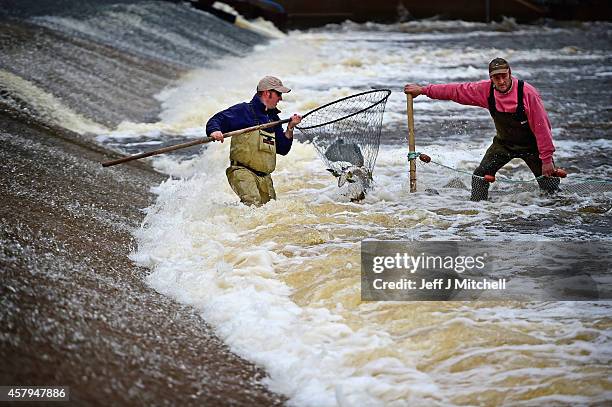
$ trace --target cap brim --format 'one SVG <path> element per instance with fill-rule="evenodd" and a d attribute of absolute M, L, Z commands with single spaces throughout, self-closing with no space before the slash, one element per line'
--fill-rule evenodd
<path fill-rule="evenodd" d="M 283 86 L 280 86 L 273 89 L 276 90 L 282 93 L 288 93 L 292 90 L 291 89 Z"/>
<path fill-rule="evenodd" d="M 508 73 L 509 71 L 508 67 L 503 69 L 496 69 L 490 72 L 489 75 L 492 76 L 496 74 L 504 73 Z"/>

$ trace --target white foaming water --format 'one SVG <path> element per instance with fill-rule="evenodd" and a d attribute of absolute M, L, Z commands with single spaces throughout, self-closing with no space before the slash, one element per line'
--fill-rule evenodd
<path fill-rule="evenodd" d="M 105 133 L 109 131 L 103 126 L 78 114 L 64 104 L 53 95 L 44 91 L 34 84 L 23 79 L 7 71 L 0 70 L 0 86 L 5 89 L 9 90 L 12 94 L 17 96 L 31 104 L 38 113 L 70 130 L 80 133 Z"/>
<path fill-rule="evenodd" d="M 352 327 L 341 316 L 322 306 L 301 306 L 292 299 L 294 289 L 278 274 L 292 270 L 308 270 L 310 260 L 338 245 L 352 251 L 359 248 L 355 242 L 343 242 L 333 238 L 329 249 L 325 249 L 326 232 L 316 226 L 324 219 L 311 211 L 310 195 L 302 192 L 288 200 L 282 199 L 258 209 L 247 208 L 237 203 L 223 175 L 228 153 L 227 142 L 225 147 L 209 148 L 198 158 L 177 168 L 165 167 L 175 176 L 190 177 L 179 180 L 169 180 L 158 188 L 158 202 L 147 214 L 144 227 L 136 233 L 140 244 L 132 259 L 154 270 L 149 279 L 150 284 L 159 291 L 200 309 L 205 320 L 215 326 L 217 332 L 238 354 L 265 367 L 270 376 L 266 381 L 272 390 L 288 395 L 295 405 L 333 406 L 339 398 L 350 405 L 379 405 L 398 400 L 436 399 L 437 387 L 429 377 L 416 369 L 415 354 L 389 352 L 395 346 L 390 335 L 368 326 Z M 315 157 L 312 147 L 297 144 L 290 159 L 280 159 L 276 184 L 298 183 L 290 180 L 313 170 Z M 326 172 L 318 169 L 307 182 L 312 184 L 325 183 Z M 330 204 L 339 207 L 335 216 L 344 217 L 342 206 L 355 207 L 350 204 Z M 328 204 L 334 202 L 333 191 L 327 190 Z M 392 394 L 385 393 L 389 385 L 398 389 Z M 293 228 L 301 230 L 292 240 Z M 325 251 L 317 254 L 319 244 Z"/>
<path fill-rule="evenodd" d="M 154 190 L 158 195 L 156 204 L 149 208 L 143 226 L 135 232 L 139 247 L 131 258 L 152 270 L 148 281 L 156 290 L 195 307 L 233 351 L 267 369 L 267 387 L 288 397 L 291 406 L 380 406 L 482 404 L 599 403 L 611 397 L 604 384 L 609 381 L 610 330 L 599 322 L 609 314 L 609 304 L 552 304 L 421 302 L 361 303 L 359 242 L 364 238 L 438 240 L 547 240 L 547 232 L 491 229 L 490 224 L 530 216 L 550 216 L 557 209 L 533 192 L 471 204 L 468 190 L 442 188 L 437 193 L 407 193 L 408 174 L 405 147 L 381 146 L 374 174 L 375 186 L 363 203 L 356 204 L 343 197 L 310 144 L 295 143 L 288 157 L 280 157 L 273 177 L 279 199 L 257 209 L 242 206 L 227 184 L 224 172 L 228 162 L 229 143 L 208 145 L 197 157 L 179 162 L 169 156 L 155 159 L 154 166 L 173 176 Z M 176 88 L 160 94 L 164 104 L 163 124 L 198 132 L 214 112 L 252 96 L 256 82 L 266 74 L 278 75 L 292 90 L 281 104 L 282 117 L 312 109 L 324 103 L 374 86 L 393 89 L 384 123 L 389 129 L 405 118 L 405 99 L 400 90 L 405 81 L 479 80 L 483 73 L 475 68 L 443 70 L 440 66 L 482 66 L 499 50 L 468 49 L 458 54 L 438 43 L 394 48 L 383 40 L 388 33 L 354 33 L 349 29 L 345 32 L 295 33 L 257 49 L 246 58 L 219 60 L 219 69 L 191 72 Z M 488 138 L 479 147 L 437 139 L 427 146 L 427 152 L 454 168 L 472 170 L 488 146 Z M 419 183 L 437 186 L 443 174 L 422 170 Z M 446 103 L 418 99 L 414 109 L 446 109 Z M 534 57 L 530 51 L 507 50 L 516 59 Z M 557 50 L 533 51 L 545 59 Z M 411 38 L 409 34 L 394 33 L 394 38 Z"/>

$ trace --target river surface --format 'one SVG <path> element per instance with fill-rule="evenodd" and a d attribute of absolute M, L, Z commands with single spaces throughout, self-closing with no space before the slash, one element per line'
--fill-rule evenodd
<path fill-rule="evenodd" d="M 611 194 L 605 187 L 612 173 L 608 152 L 612 146 L 612 25 L 605 23 L 548 23 L 521 26 L 510 21 L 489 24 L 448 21 L 407 22 L 390 25 L 344 23 L 309 31 L 294 31 L 271 40 L 226 26 L 206 33 L 187 26 L 207 16 L 180 6 L 146 1 L 141 9 L 129 5 L 101 7 L 84 19 L 73 15 L 28 17 L 29 30 L 53 30 L 61 39 L 52 43 L 59 50 L 76 49 L 104 56 L 119 50 L 130 55 L 118 66 L 113 58 L 92 57 L 99 75 L 131 69 L 113 92 L 125 100 L 124 113 L 115 101 L 105 108 L 103 91 L 109 84 L 74 67 L 78 60 L 73 54 L 48 54 L 59 72 L 74 73 L 64 95 L 23 56 L 16 68 L 4 61 L 0 81 L 12 101 L 128 154 L 203 136 L 203 124 L 215 112 L 251 97 L 261 76 L 273 74 L 293 89 L 280 104 L 281 117 L 307 112 L 329 101 L 374 88 L 390 89 L 372 187 L 362 203 L 351 203 L 329 173 L 307 137 L 299 134 L 288 157 L 280 157 L 273 177 L 279 199 L 260 208 L 243 207 L 230 189 L 224 171 L 228 164 L 229 143 L 218 143 L 152 159 L 153 165 L 170 177 L 155 189 L 157 203 L 145 210 L 144 224 L 134 232 L 138 245 L 130 258 L 152 270 L 146 281 L 158 291 L 195 308 L 235 353 L 267 369 L 266 386 L 287 396 L 292 406 L 512 405 L 565 405 L 604 404 L 612 399 L 612 306 L 607 302 L 365 302 L 360 299 L 360 244 L 363 239 L 495 241 L 503 251 L 505 241 L 611 240 Z M 514 74 L 539 89 L 553 125 L 556 164 L 570 173 L 557 197 L 541 196 L 531 183 L 498 182 L 489 201 L 472 203 L 467 188 L 444 188 L 452 179 L 469 186 L 469 176 L 491 141 L 495 130 L 487 110 L 419 97 L 414 102 L 417 150 L 429 154 L 438 164 L 418 165 L 418 193 L 409 194 L 404 83 L 442 83 L 487 79 L 487 62 L 498 55 L 510 61 Z M 500 174 L 513 181 L 529 180 L 530 174 L 523 162 L 513 162 Z M 183 22 L 171 26 L 165 18 Z"/>

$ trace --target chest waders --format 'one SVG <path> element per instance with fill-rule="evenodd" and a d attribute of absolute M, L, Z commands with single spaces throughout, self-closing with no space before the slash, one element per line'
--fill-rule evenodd
<path fill-rule="evenodd" d="M 226 170 L 228 181 L 232 189 L 240 198 L 241 202 L 251 205 L 261 206 L 272 199 L 277 199 L 270 174 L 274 171 L 276 164 L 276 141 L 274 133 L 262 130 L 258 130 L 231 137 L 230 156 L 230 166 Z M 251 104 L 248 104 L 257 126 L 260 124 L 256 114 Z"/>
<path fill-rule="evenodd" d="M 488 196 L 489 183 L 482 178 L 485 175 L 494 175 L 513 158 L 520 158 L 524 160 L 536 178 L 542 176 L 542 162 L 539 157 L 539 153 L 535 136 L 529 126 L 524 104 L 524 81 L 518 80 L 517 107 L 515 113 L 499 112 L 495 105 L 494 87 L 491 83 L 488 101 L 488 108 L 495 124 L 496 134 L 491 145 L 487 150 L 481 162 L 474 172 L 476 177 L 472 177 L 472 184 L 471 201 L 487 200 Z M 538 178 L 539 187 L 548 193 L 558 190 L 559 178 Z"/>

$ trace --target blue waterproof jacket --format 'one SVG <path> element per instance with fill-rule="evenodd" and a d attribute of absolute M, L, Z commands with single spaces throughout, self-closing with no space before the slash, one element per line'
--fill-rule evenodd
<path fill-rule="evenodd" d="M 224 133 L 274 121 L 280 120 L 279 116 L 280 110 L 275 108 L 268 110 L 257 95 L 255 94 L 250 103 L 257 117 L 257 122 L 254 118 L 249 103 L 244 102 L 237 104 L 217 113 L 209 119 L 206 125 L 206 134 L 209 135 L 215 131 L 220 131 Z M 285 155 L 290 151 L 292 144 L 292 140 L 285 137 L 283 128 L 280 124 L 271 128 L 265 129 L 265 131 L 274 132 L 276 141 L 276 152 L 281 155 Z"/>

